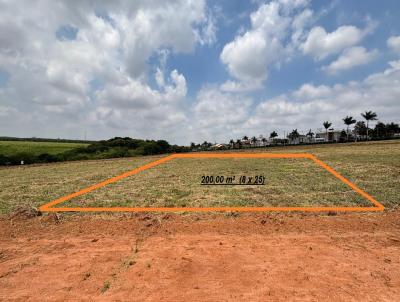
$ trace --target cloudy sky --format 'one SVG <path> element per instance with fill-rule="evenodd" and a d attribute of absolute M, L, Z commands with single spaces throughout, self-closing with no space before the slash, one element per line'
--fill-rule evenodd
<path fill-rule="evenodd" d="M 219 142 L 246 135 L 267 135 L 275 129 L 280 135 L 296 127 L 303 133 L 321 128 L 324 120 L 331 120 L 335 129 L 345 128 L 341 119 L 349 114 L 361 120 L 360 112 L 374 110 L 382 122 L 400 122 L 400 4 L 398 0 L 330 1 L 286 0 L 260 1 L 231 0 L 215 1 L 190 0 L 80 1 L 16 1 L 0 0 L 0 136 L 81 138 L 100 139 L 116 136 L 167 140 L 179 144 L 204 141 Z"/>

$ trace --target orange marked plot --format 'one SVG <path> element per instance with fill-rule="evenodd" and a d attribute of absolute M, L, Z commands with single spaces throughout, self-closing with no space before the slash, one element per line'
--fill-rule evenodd
<path fill-rule="evenodd" d="M 199 212 L 222 211 L 258 212 L 267 211 L 302 211 L 313 212 L 336 211 L 346 212 L 365 211 L 384 211 L 384 206 L 367 193 L 326 164 L 313 155 L 308 153 L 283 153 L 279 154 L 267 153 L 186 153 L 184 154 L 174 154 L 155 161 L 88 187 L 66 196 L 54 200 L 40 207 L 40 211 L 51 212 Z M 227 159 L 243 158 L 256 159 L 305 159 L 310 160 L 327 171 L 333 176 L 373 205 L 369 206 L 354 207 L 346 206 L 342 207 L 337 206 L 321 207 L 254 207 L 245 206 L 241 207 L 169 207 L 54 207 L 65 202 L 126 178 L 165 163 L 172 160 L 181 159 Z"/>

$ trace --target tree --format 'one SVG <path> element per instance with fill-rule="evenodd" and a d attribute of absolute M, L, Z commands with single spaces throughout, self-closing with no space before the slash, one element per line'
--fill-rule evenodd
<path fill-rule="evenodd" d="M 323 125 L 326 130 L 326 141 L 328 141 L 328 130 L 332 125 L 332 123 L 328 121 L 324 121 L 326 122 L 323 122 Z"/>
<path fill-rule="evenodd" d="M 270 133 L 270 138 L 274 139 L 274 137 L 275 139 L 278 135 L 276 131 L 274 131 Z"/>
<path fill-rule="evenodd" d="M 164 153 L 168 152 L 171 146 L 170 145 L 167 141 L 163 140 L 157 140 L 157 142 L 156 142 L 162 153 Z"/>
<path fill-rule="evenodd" d="M 234 146 L 234 142 L 235 143 L 233 139 L 232 138 L 229 142 L 229 143 L 233 149 Z"/>
<path fill-rule="evenodd" d="M 206 141 L 205 140 L 202 144 L 202 148 L 205 149 L 207 149 L 209 147 L 209 143 Z"/>
<path fill-rule="evenodd" d="M 251 141 L 254 145 L 255 143 L 256 145 L 257 139 L 254 135 L 251 139 Z"/>
<path fill-rule="evenodd" d="M 260 140 L 263 142 L 263 146 L 267 145 L 266 144 L 267 139 L 264 137 Z"/>
<path fill-rule="evenodd" d="M 196 145 L 194 142 L 191 142 L 190 147 L 192 150 L 195 149 Z"/>
<path fill-rule="evenodd" d="M 306 135 L 306 137 L 310 138 L 309 139 L 309 142 L 312 142 L 312 138 L 314 137 L 314 134 L 311 129 L 310 129 Z"/>
<path fill-rule="evenodd" d="M 270 139 L 274 142 L 275 142 L 275 138 L 278 137 L 278 133 L 275 131 L 274 131 L 270 133 Z"/>
<path fill-rule="evenodd" d="M 367 139 L 369 139 L 369 121 L 372 121 L 377 120 L 377 114 L 375 112 L 369 111 L 364 112 L 366 113 L 361 113 L 361 115 L 367 122 L 367 126 L 366 124 L 367 130 Z"/>
<path fill-rule="evenodd" d="M 348 141 L 348 133 L 346 131 L 342 130 L 340 134 L 339 141 L 341 142 Z"/>
<path fill-rule="evenodd" d="M 363 135 L 363 136 L 367 134 L 367 128 L 364 121 L 359 121 L 355 124 L 354 128 L 354 132 L 357 134 L 355 135 Z"/>
<path fill-rule="evenodd" d="M 390 136 L 392 136 L 397 133 L 400 133 L 400 129 L 399 124 L 398 124 L 391 122 L 390 124 L 386 124 L 387 132 L 388 132 Z"/>
<path fill-rule="evenodd" d="M 245 141 L 249 140 L 248 139 L 248 137 L 247 136 L 243 136 L 242 140 L 243 139 Z"/>
<path fill-rule="evenodd" d="M 301 134 L 299 134 L 297 129 L 294 129 L 288 136 L 290 140 L 294 140 L 298 138 L 300 135 Z"/>
<path fill-rule="evenodd" d="M 347 124 L 347 142 L 349 139 L 349 129 L 350 125 L 354 124 L 355 122 L 356 124 L 356 120 L 351 116 L 346 116 L 343 120 L 345 124 L 346 126 Z"/>
<path fill-rule="evenodd" d="M 388 136 L 387 129 L 385 124 L 381 122 L 378 122 L 375 126 L 374 130 L 373 131 L 373 136 L 380 138 L 380 137 L 384 138 Z"/>
<path fill-rule="evenodd" d="M 238 146 L 240 150 L 242 143 L 240 139 L 237 139 L 236 143 Z"/>

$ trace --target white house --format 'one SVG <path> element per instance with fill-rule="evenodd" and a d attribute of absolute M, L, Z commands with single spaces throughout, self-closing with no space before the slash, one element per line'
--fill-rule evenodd
<path fill-rule="evenodd" d="M 339 142 L 342 130 L 328 130 L 328 132 L 320 132 L 316 133 L 316 141 L 321 141 L 322 138 L 325 142 Z"/>

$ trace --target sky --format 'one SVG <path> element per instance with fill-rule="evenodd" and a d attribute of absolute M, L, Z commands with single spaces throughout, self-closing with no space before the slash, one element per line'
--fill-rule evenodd
<path fill-rule="evenodd" d="M 360 121 L 362 112 L 372 110 L 382 122 L 400 122 L 400 2 L 396 0 L 333 1 L 283 0 L 264 1 L 226 0 L 221 1 L 191 0 L 82 1 L 74 0 L 9 1 L 0 0 L 0 136 L 37 137 L 99 140 L 119 136 L 147 139 L 167 139 L 170 143 L 187 145 L 191 142 L 225 142 L 245 136 L 267 136 L 275 130 L 281 137 L 293 128 L 304 134 L 311 128 L 314 132 L 322 130 L 323 121 L 331 121 L 334 129 L 344 129 L 343 118 L 349 115 Z"/>

